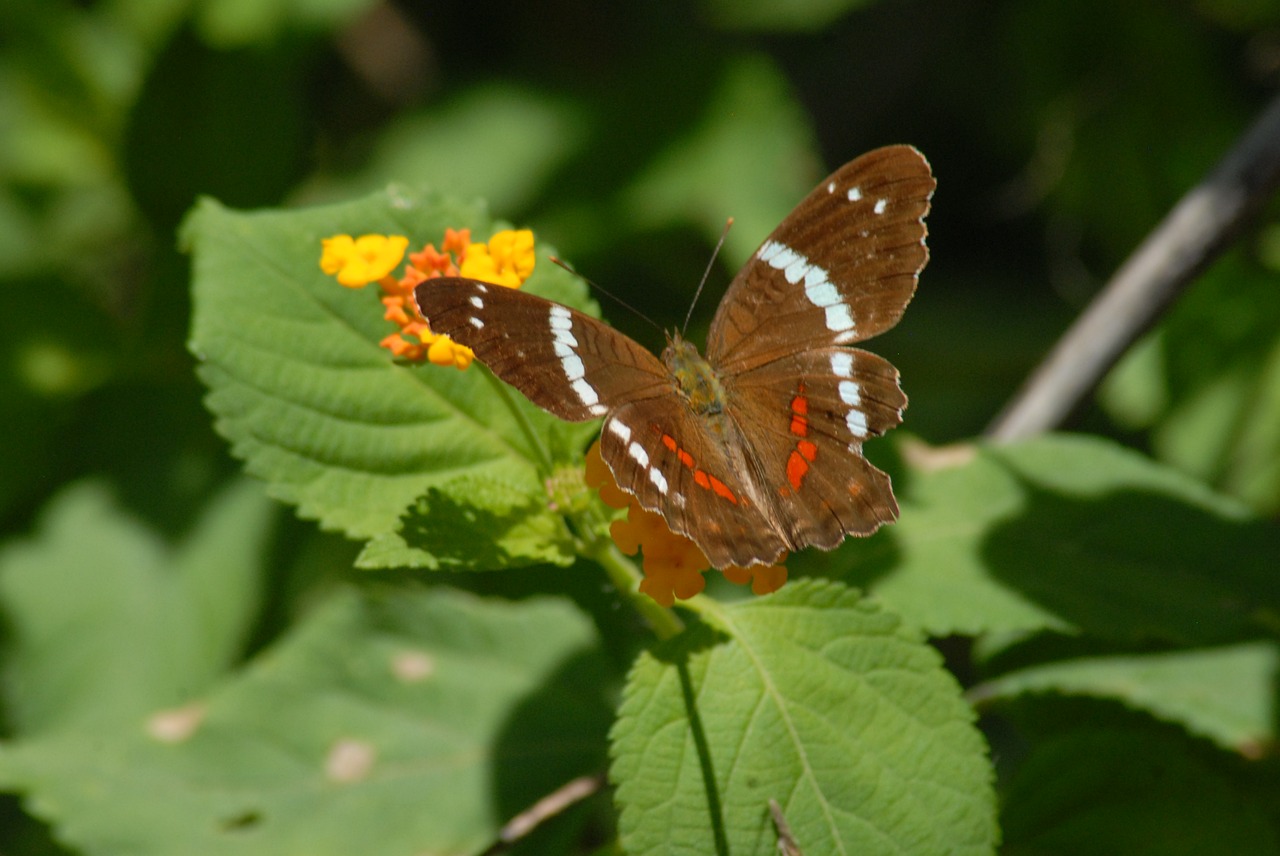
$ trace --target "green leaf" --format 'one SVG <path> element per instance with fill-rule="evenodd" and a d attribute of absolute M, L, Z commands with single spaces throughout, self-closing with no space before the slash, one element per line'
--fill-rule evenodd
<path fill-rule="evenodd" d="M 232 212 L 209 200 L 202 201 L 185 224 L 184 236 L 194 255 L 194 314 L 190 347 L 200 360 L 199 374 L 211 390 L 206 403 L 217 416 L 217 427 L 252 473 L 266 480 L 272 495 L 297 506 L 301 515 L 360 539 L 395 532 L 402 514 L 431 488 L 465 477 L 513 484 L 522 497 L 545 496 L 539 454 L 525 428 L 530 426 L 538 443 L 567 458 L 578 456 L 595 424 L 563 424 L 515 394 L 500 394 L 477 366 L 463 372 L 429 365 L 397 366 L 378 342 L 395 328 L 383 319 L 376 288 L 346 290 L 319 270 L 321 239 L 336 233 L 406 234 L 414 247 L 441 240 L 446 227 L 471 227 L 476 240 L 496 230 L 478 205 L 462 206 L 433 195 L 393 190 L 353 203 L 298 211 Z M 538 268 L 527 289 L 592 311 L 583 284 L 549 262 L 542 247 Z"/>
<path fill-rule="evenodd" d="M 163 705 L 176 705 L 205 690 L 238 655 L 258 611 L 262 556 L 273 516 L 258 484 L 240 480 L 221 492 L 181 544 L 170 546 L 115 507 L 105 488 L 91 481 L 68 488 L 50 504 L 33 539 L 9 544 L 0 554 L 0 592 L 10 637 L 5 673 L 5 707 L 10 726 L 19 734 L 77 729 L 87 732 L 133 724 L 142 713 Z"/>
<path fill-rule="evenodd" d="M 882 535 L 850 551 L 859 561 L 845 581 L 872 589 L 905 618 L 933 635 L 978 634 L 991 631 L 1080 630 L 1108 640 L 1156 640 L 1192 644 L 1219 644 L 1257 637 L 1269 619 L 1256 605 L 1280 603 L 1274 556 L 1280 555 L 1280 529 L 1252 518 L 1240 504 L 1211 492 L 1196 481 L 1106 440 L 1062 434 L 1004 446 L 974 448 L 962 463 L 911 471 L 897 483 L 902 519 Z"/>
<path fill-rule="evenodd" d="M 366 166 L 359 173 L 321 176 L 304 191 L 309 197 L 318 194 L 331 198 L 350 196 L 393 182 L 419 184 L 455 198 L 483 197 L 497 211 L 522 210 L 548 184 L 583 143 L 585 125 L 577 111 L 559 97 L 524 86 L 492 83 L 468 88 L 444 104 L 393 119 L 375 141 Z M 511 146 L 510 141 L 518 136 L 521 145 Z"/>
<path fill-rule="evenodd" d="M 703 625 L 642 656 L 631 673 L 613 738 L 611 778 L 617 785 L 622 842 L 628 853 L 775 853 L 776 838 L 766 804 L 776 798 L 805 853 L 993 853 L 995 844 L 994 799 L 983 741 L 952 677 L 944 670 L 937 653 L 897 619 L 835 583 L 802 580 L 769 597 L 733 605 L 713 614 L 721 633 Z"/>
<path fill-rule="evenodd" d="M 1280 721 L 1280 713 L 1274 691 L 1274 678 L 1280 671 L 1280 651 L 1269 641 L 1203 650 L 1091 657 L 1044 664 L 1012 672 L 982 685 L 979 692 L 984 699 L 1009 698 L 1020 694 L 1051 692 L 1112 698 L 1171 722 L 1176 722 L 1234 752 L 1252 756 L 1276 741 L 1276 723 Z"/>
<path fill-rule="evenodd" d="M 57 280 L 22 281 L 14 279 L 0 291 L 0 363 L 8 368 L 0 374 L 0 399 L 4 407 L 4 417 L 0 424 L 0 514 L 12 515 L 29 502 L 32 495 L 50 483 L 50 461 L 68 458 L 62 431 L 73 415 L 83 415 L 76 407 L 88 392 L 115 378 L 121 363 L 114 338 L 109 332 L 111 319 L 80 292 Z M 58 313 L 47 312 L 49 306 L 59 306 Z M 0 261 L 5 252 L 0 246 Z"/>
<path fill-rule="evenodd" d="M 589 620 L 563 601 L 490 602 L 442 589 L 425 592 L 390 591 L 385 598 L 363 598 L 349 591 L 334 597 L 243 674 L 198 705 L 155 713 L 105 738 L 76 730 L 7 746 L 0 753 L 0 779 L 26 793 L 28 807 L 52 825 L 60 838 L 89 852 L 283 854 L 346 854 L 371 851 L 413 853 L 475 853 L 494 840 L 499 825 L 573 778 L 600 771 L 610 711 L 601 694 L 611 679 Z"/>
<path fill-rule="evenodd" d="M 373 5 L 372 0 L 207 0 L 195 6 L 197 29 L 211 46 L 228 49 L 252 45 L 266 46 L 274 40 L 282 40 L 290 33 L 337 30 L 344 25 L 350 25 Z"/>
<path fill-rule="evenodd" d="M 1223 760 L 1177 731 L 1128 718 L 1099 716 L 1088 708 L 1073 707 L 1061 712 L 1076 716 L 1077 722 L 1034 742 L 1030 751 L 1008 783 L 1002 814 L 1006 852 L 1013 854 L 1090 854 L 1136 856 L 1232 856 L 1245 853 L 1266 856 L 1280 852 L 1265 806 L 1253 804 L 1243 795 L 1241 782 L 1231 780 Z"/>

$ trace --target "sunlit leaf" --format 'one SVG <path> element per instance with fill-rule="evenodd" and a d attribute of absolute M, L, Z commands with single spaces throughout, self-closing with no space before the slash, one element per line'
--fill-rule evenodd
<path fill-rule="evenodd" d="M 775 854 L 776 837 L 766 804 L 776 798 L 805 853 L 890 852 L 984 854 L 995 852 L 994 801 L 984 743 L 939 656 L 896 618 L 835 583 L 793 582 L 775 595 L 716 611 L 722 633 L 703 626 L 641 657 L 631 674 L 613 737 L 612 779 L 617 784 L 623 847 L 631 854 L 686 852 Z"/>
<path fill-rule="evenodd" d="M 383 319 L 377 286 L 351 291 L 319 271 L 320 239 L 339 232 L 411 235 L 412 249 L 441 239 L 446 227 L 471 227 L 481 239 L 493 228 L 478 206 L 463 206 L 403 191 L 393 191 L 350 204 L 292 212 L 237 213 L 205 200 L 190 217 L 183 232 L 195 256 L 194 313 L 191 342 L 218 426 L 251 472 L 266 480 L 273 495 L 298 506 L 300 514 L 359 538 L 393 533 L 403 512 L 428 490 L 464 476 L 512 483 L 526 497 L 545 496 L 539 454 L 523 427 L 530 424 L 553 452 L 568 456 L 579 454 L 594 426 L 564 424 L 515 395 L 500 395 L 478 366 L 463 372 L 431 365 L 400 367 L 377 343 L 396 328 Z M 586 303 L 583 285 L 542 257 L 527 289 L 582 306 Z"/>
<path fill-rule="evenodd" d="M 341 594 L 320 608 L 274 649 L 197 704 L 153 712 L 106 735 L 65 728 L 38 739 L 8 742 L 0 753 L 0 782 L 27 795 L 28 805 L 65 840 L 93 853 L 124 849 L 133 854 L 213 853 L 228 849 L 247 854 L 347 854 L 375 848 L 410 853 L 477 853 L 496 838 L 499 825 L 574 778 L 600 770 L 609 711 L 600 694 L 609 681 L 589 622 L 563 602 L 491 603 L 441 590 L 427 593 L 390 592 L 384 599 Z"/>
<path fill-rule="evenodd" d="M 1276 726 L 1280 719 L 1273 683 L 1280 670 L 1280 653 L 1273 642 L 1257 642 L 1221 648 L 1089 657 L 1042 664 L 1005 674 L 983 686 L 983 698 L 1009 697 L 1024 693 L 1054 693 L 1111 698 L 1169 721 L 1178 722 L 1192 732 L 1210 738 L 1231 751 L 1252 756 L 1276 741 Z"/>

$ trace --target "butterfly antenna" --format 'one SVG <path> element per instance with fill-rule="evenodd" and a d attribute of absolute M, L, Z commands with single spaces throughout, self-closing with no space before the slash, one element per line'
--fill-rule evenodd
<path fill-rule="evenodd" d="M 645 314 L 592 280 L 579 273 L 564 261 L 555 256 L 549 256 L 550 261 L 584 282 L 588 285 L 645 321 L 661 332 L 661 327 Z"/>
<path fill-rule="evenodd" d="M 686 331 L 692 316 L 693 311 L 704 287 L 717 257 L 726 239 L 730 228 L 733 224 L 733 218 L 729 217 L 726 221 L 724 228 L 711 256 L 695 294 L 690 304 L 681 332 L 682 337 Z"/>

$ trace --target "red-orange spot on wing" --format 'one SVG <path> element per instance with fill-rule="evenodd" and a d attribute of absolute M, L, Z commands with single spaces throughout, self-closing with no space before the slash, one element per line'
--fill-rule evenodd
<path fill-rule="evenodd" d="M 661 436 L 661 442 L 667 449 L 676 454 L 679 461 L 686 467 L 693 468 L 694 464 L 694 459 L 692 455 L 684 449 L 680 447 L 675 438 L 671 435 L 664 433 Z"/>
<path fill-rule="evenodd" d="M 794 490 L 799 490 L 803 479 L 809 468 L 809 462 L 797 451 L 793 450 L 789 455 L 786 467 L 788 481 Z"/>
<path fill-rule="evenodd" d="M 792 417 L 790 427 L 790 433 L 797 436 L 803 437 L 807 436 L 808 430 L 808 426 L 807 419 L 803 416 L 795 413 Z"/>
<path fill-rule="evenodd" d="M 717 495 L 735 504 L 739 504 L 739 499 L 728 486 L 718 479 L 701 469 L 695 468 L 695 460 L 693 456 L 679 445 L 676 439 L 671 434 L 661 433 L 661 442 L 666 448 L 675 453 L 681 464 L 693 471 L 693 478 L 695 483 L 702 488 L 711 490 Z"/>
<path fill-rule="evenodd" d="M 808 414 L 808 399 L 802 394 L 798 394 L 792 399 L 791 406 L 792 413 L 803 416 Z"/>
<path fill-rule="evenodd" d="M 736 495 L 721 481 L 712 476 L 708 478 L 713 492 L 735 504 L 738 502 Z"/>
<path fill-rule="evenodd" d="M 812 441 L 804 440 L 797 441 L 796 449 L 802 457 L 811 462 L 815 460 L 817 452 L 816 446 Z"/>

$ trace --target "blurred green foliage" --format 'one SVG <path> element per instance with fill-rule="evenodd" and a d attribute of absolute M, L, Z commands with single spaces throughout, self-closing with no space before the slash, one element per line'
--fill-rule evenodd
<path fill-rule="evenodd" d="M 214 428 L 187 344 L 191 314 L 189 261 L 178 248 L 177 226 L 201 194 L 232 208 L 295 207 L 364 196 L 391 183 L 487 201 L 494 217 L 533 228 L 579 270 L 668 329 L 679 324 L 725 217 L 736 218 L 707 290 L 715 296 L 764 235 L 826 170 L 882 143 L 911 142 L 927 153 L 939 182 L 929 223 L 932 259 L 904 323 L 873 346 L 899 367 L 912 402 L 904 429 L 937 444 L 975 436 L 1113 269 L 1245 128 L 1280 81 L 1280 8 L 1272 0 L 905 2 L 694 0 L 685 4 L 377 3 L 361 0 L 113 0 L 91 3 L 9 0 L 0 5 L 0 509 L 7 574 L 22 566 L 32 587 L 31 533 L 60 546 L 58 569 L 102 561 L 115 573 L 193 573 L 187 548 L 225 514 L 240 466 Z M 1007 852 L 1278 852 L 1280 778 L 1259 759 L 1271 754 L 1276 714 L 1224 751 L 1109 709 L 1089 713 L 1105 726 L 1086 732 L 1086 719 L 1045 724 L 1038 699 L 1010 709 L 988 731 L 1009 781 Z M 1113 438 L 1242 503 L 1224 516 L 1280 512 L 1280 240 L 1275 206 L 1126 359 L 1073 427 Z M 237 653 L 245 659 L 282 635 L 346 579 L 359 547 L 281 512 L 272 535 L 255 534 L 257 578 L 236 617 L 217 624 L 175 583 L 161 605 L 212 628 L 208 636 L 185 630 L 217 651 L 191 658 L 195 694 Z M 1127 816 L 1112 804 L 1086 806 L 1076 827 L 1061 820 L 1061 804 L 1075 804 L 1134 745 L 1139 777 L 1164 778 L 1165 808 L 1186 822 L 1186 781 L 1212 781 L 1212 831 L 1236 808 L 1248 819 L 1235 839 L 1217 835 L 1105 839 Z M 586 574 L 541 584 L 507 571 L 477 580 L 438 574 L 461 587 L 515 597 L 556 587 L 586 605 L 619 672 L 632 657 L 631 619 L 601 620 L 618 605 Z M 39 725 L 28 688 L 44 674 L 17 645 L 5 655 L 3 717 L 10 737 Z M 0 809 L 0 851 L 17 854 L 59 852 L 49 831 L 14 801 Z M 1232 590 L 1228 609 L 1274 631 L 1276 604 Z M 128 657 L 125 627 L 85 634 L 86 655 Z M 661 333 L 601 296 L 605 314 L 621 329 L 654 346 Z M 18 639 L 38 597 L 17 598 L 3 579 L 5 624 Z M 604 836 L 589 821 L 544 830 L 543 846 Z M 1039 789 L 1066 760 L 1091 759 L 1050 798 Z M 1040 642 L 1012 633 L 986 642 L 1012 658 Z M 164 693 L 184 698 L 180 661 L 161 663 Z M 40 631 L 59 641 L 82 632 L 72 616 Z M 886 559 L 874 555 L 852 579 L 871 588 Z M 85 519 L 83 556 L 49 532 L 74 543 L 76 513 Z M 704 327 L 716 303 L 710 296 L 696 309 L 693 327 Z M 132 708 L 168 702 L 153 683 Z M 1144 789 L 1127 782 L 1114 800 L 1134 800 Z M 413 579 L 388 570 L 378 584 L 405 585 Z M 1033 672 L 1008 693 L 1041 687 Z M 1176 748 L 1189 760 L 1160 767 Z"/>

